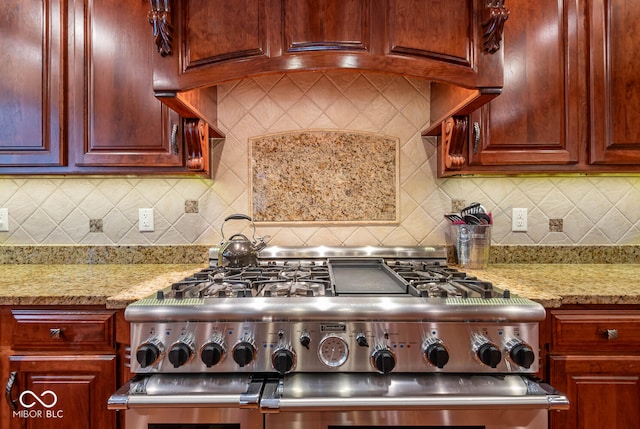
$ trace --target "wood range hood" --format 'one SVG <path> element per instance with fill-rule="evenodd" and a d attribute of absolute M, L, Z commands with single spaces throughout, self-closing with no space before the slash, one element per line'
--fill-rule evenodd
<path fill-rule="evenodd" d="M 195 160 L 204 153 L 198 146 L 207 144 L 202 132 L 209 132 L 208 137 L 225 137 L 217 128 L 216 86 L 223 82 L 274 73 L 339 69 L 398 74 L 421 78 L 431 82 L 431 124 L 422 135 L 446 135 L 452 146 L 467 133 L 467 126 L 451 126 L 452 117 L 457 125 L 465 117 L 500 94 L 503 84 L 503 51 L 501 47 L 503 26 L 509 15 L 503 0 L 449 0 L 445 2 L 425 0 L 151 0 L 149 16 L 157 49 L 154 59 L 153 84 L 156 97 L 183 117 L 187 149 Z"/>

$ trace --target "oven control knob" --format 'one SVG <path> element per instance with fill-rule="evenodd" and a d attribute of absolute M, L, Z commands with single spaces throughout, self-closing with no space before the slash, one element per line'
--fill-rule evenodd
<path fill-rule="evenodd" d="M 524 368 L 529 369 L 535 360 L 535 354 L 531 347 L 521 342 L 513 346 L 510 350 L 509 355 L 513 362 L 520 366 Z"/>
<path fill-rule="evenodd" d="M 223 358 L 226 352 L 225 348 L 221 343 L 214 341 L 205 344 L 201 349 L 201 359 L 204 364 L 209 368 L 218 364 Z"/>
<path fill-rule="evenodd" d="M 186 343 L 181 341 L 174 344 L 171 348 L 168 353 L 168 358 L 173 367 L 177 368 L 183 365 L 190 360 L 193 354 L 193 349 Z"/>
<path fill-rule="evenodd" d="M 139 346 L 136 352 L 136 359 L 142 368 L 148 367 L 154 364 L 158 361 L 160 357 L 162 352 L 161 345 L 154 342 L 146 342 Z"/>
<path fill-rule="evenodd" d="M 243 367 L 250 363 L 254 360 L 256 352 L 255 346 L 249 341 L 241 341 L 235 345 L 232 352 L 234 361 L 241 367 Z"/>
<path fill-rule="evenodd" d="M 476 353 L 481 362 L 488 366 L 495 369 L 502 359 L 502 355 L 500 351 L 494 344 L 487 342 L 479 346 Z"/>
<path fill-rule="evenodd" d="M 442 343 L 438 342 L 433 342 L 426 347 L 424 351 L 425 358 L 432 364 L 438 368 L 442 369 L 449 361 L 449 353 L 446 347 Z"/>
<path fill-rule="evenodd" d="M 306 348 L 309 349 L 309 346 L 311 342 L 311 338 L 309 334 L 305 332 L 303 333 L 302 333 L 299 339 L 301 345 Z"/>
<path fill-rule="evenodd" d="M 272 364 L 274 368 L 279 374 L 283 375 L 291 371 L 295 364 L 295 354 L 288 348 L 284 347 L 276 350 L 272 355 Z"/>
<path fill-rule="evenodd" d="M 380 348 L 374 351 L 371 356 L 371 362 L 374 368 L 381 373 L 386 374 L 390 373 L 394 368 L 396 363 L 396 359 L 395 355 L 392 351 L 385 347 L 384 348 Z"/>
<path fill-rule="evenodd" d="M 355 339 L 356 339 L 357 344 L 361 347 L 369 347 L 369 345 L 366 337 L 364 333 L 361 333 L 357 334 Z"/>

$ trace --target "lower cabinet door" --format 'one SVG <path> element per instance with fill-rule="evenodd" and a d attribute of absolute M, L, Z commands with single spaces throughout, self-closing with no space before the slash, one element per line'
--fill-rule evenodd
<path fill-rule="evenodd" d="M 569 411 L 551 412 L 550 419 L 552 429 L 640 429 L 640 356 L 550 356 L 550 384 L 567 395 L 571 403 Z"/>
<path fill-rule="evenodd" d="M 23 356 L 19 355 L 10 357 L 10 377 L 14 380 L 7 385 L 8 400 L 13 404 L 10 416 L 11 428 L 38 429 L 113 429 L 117 426 L 115 412 L 107 410 L 106 405 L 109 397 L 116 389 L 116 360 L 114 355 L 35 356 Z"/>

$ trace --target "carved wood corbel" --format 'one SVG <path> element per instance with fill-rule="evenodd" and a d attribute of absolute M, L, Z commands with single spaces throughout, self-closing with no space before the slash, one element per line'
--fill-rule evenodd
<path fill-rule="evenodd" d="M 157 49 L 157 50 L 161 56 L 166 56 L 170 54 L 172 49 L 172 27 L 170 24 L 170 13 L 169 0 L 150 0 L 151 9 L 148 15 L 148 19 L 153 29 L 153 35 Z"/>
<path fill-rule="evenodd" d="M 468 119 L 465 115 L 464 117 L 448 117 L 442 124 L 442 149 L 441 153 L 442 159 L 442 164 L 446 170 L 459 170 L 466 164 L 466 158 L 464 155 L 464 149 L 467 138 Z"/>
<path fill-rule="evenodd" d="M 485 18 L 482 25 L 483 31 L 483 48 L 485 53 L 493 54 L 499 50 L 502 38 L 505 23 L 509 16 L 509 11 L 504 5 L 504 0 L 487 0 L 485 8 Z"/>
<path fill-rule="evenodd" d="M 186 152 L 186 166 L 188 170 L 195 171 L 202 171 L 206 168 L 205 159 L 208 153 L 208 134 L 205 122 L 196 118 L 184 119 L 184 132 Z"/>

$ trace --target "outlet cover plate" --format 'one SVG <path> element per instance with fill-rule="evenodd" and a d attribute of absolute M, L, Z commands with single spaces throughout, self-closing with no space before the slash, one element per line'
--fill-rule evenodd
<path fill-rule="evenodd" d="M 0 232 L 7 232 L 10 230 L 9 229 L 8 208 L 0 208 Z"/>
<path fill-rule="evenodd" d="M 528 228 L 527 208 L 512 208 L 512 232 L 526 232 Z"/>
<path fill-rule="evenodd" d="M 150 232 L 154 231 L 154 217 L 153 208 L 139 208 L 139 232 Z"/>

